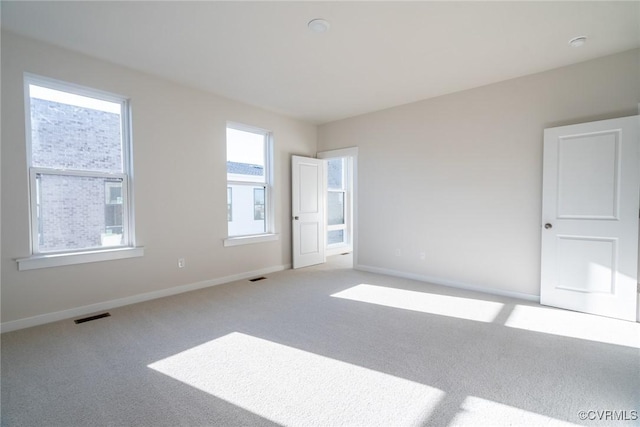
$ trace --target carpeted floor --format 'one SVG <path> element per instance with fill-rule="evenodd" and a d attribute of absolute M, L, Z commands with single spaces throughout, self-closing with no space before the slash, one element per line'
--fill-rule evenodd
<path fill-rule="evenodd" d="M 77 325 L 69 320 L 2 335 L 2 426 L 225 426 L 248 425 L 329 426 L 588 425 L 639 425 L 632 419 L 640 408 L 640 325 L 544 307 L 531 303 L 350 270 L 348 257 L 337 257 L 328 265 L 272 274 L 259 282 L 240 281 L 185 294 L 110 310 L 111 317 Z"/>

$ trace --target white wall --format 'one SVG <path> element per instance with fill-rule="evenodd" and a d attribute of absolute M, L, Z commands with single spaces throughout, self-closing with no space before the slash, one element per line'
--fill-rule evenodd
<path fill-rule="evenodd" d="M 359 146 L 358 264 L 436 281 L 490 288 L 501 292 L 539 295 L 540 235 L 543 128 L 637 114 L 640 97 L 640 49 L 571 66 L 327 124 L 318 128 L 318 151 L 354 146 Z M 420 252 L 425 252 L 426 260 L 420 260 Z"/>
<path fill-rule="evenodd" d="M 290 208 L 290 154 L 313 155 L 316 151 L 316 127 L 311 125 L 85 56 L 3 32 L 1 41 L 2 77 L 2 230 L 1 267 L 2 319 L 4 323 L 103 302 L 263 269 L 288 265 L 291 261 Z M 18 272 L 15 259 L 29 255 L 29 238 L 23 83 L 24 71 L 124 95 L 130 97 L 133 115 L 134 181 L 137 244 L 145 247 L 145 257 L 122 260 Z M 223 239 L 227 236 L 225 135 L 227 121 L 243 123 L 272 131 L 274 136 L 274 179 L 277 241 L 243 246 L 223 247 Z M 177 269 L 178 257 L 186 258 L 186 269 Z"/>

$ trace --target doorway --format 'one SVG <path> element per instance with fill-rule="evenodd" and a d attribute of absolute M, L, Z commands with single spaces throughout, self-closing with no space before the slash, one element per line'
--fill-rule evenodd
<path fill-rule="evenodd" d="M 326 200 L 326 221 L 325 225 L 326 233 L 326 249 L 327 263 L 334 263 L 341 266 L 348 264 L 351 268 L 357 264 L 356 248 L 357 200 L 357 147 L 326 151 L 317 153 L 317 159 L 325 159 L 327 163 Z"/>

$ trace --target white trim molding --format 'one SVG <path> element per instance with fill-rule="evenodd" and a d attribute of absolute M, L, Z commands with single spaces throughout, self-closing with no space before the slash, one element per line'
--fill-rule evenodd
<path fill-rule="evenodd" d="M 279 234 L 260 234 L 262 235 L 241 236 L 225 238 L 223 241 L 225 247 L 242 245 L 258 243 L 271 241 L 275 241 L 279 240 Z"/>
<path fill-rule="evenodd" d="M 117 248 L 98 250 L 92 250 L 80 252 L 72 252 L 48 254 L 39 254 L 24 258 L 16 259 L 19 271 L 78 264 L 113 260 L 140 257 L 144 255 L 144 247 L 126 247 L 122 248 Z"/>
<path fill-rule="evenodd" d="M 0 333 L 9 332 L 63 320 L 69 319 L 119 307 L 179 294 L 218 285 L 285 270 L 292 268 L 290 264 L 285 265 L 280 265 L 257 270 L 189 284 L 131 296 L 70 309 L 7 322 L 0 324 Z"/>
<path fill-rule="evenodd" d="M 356 270 L 415 280 L 432 284 L 478 292 L 530 301 L 539 303 L 540 297 L 537 295 L 530 294 L 487 287 L 479 285 L 475 285 L 446 279 L 388 269 L 363 265 L 355 265 L 354 268 Z"/>
<path fill-rule="evenodd" d="M 330 158 L 345 157 L 357 157 L 358 153 L 358 146 L 353 146 L 355 147 L 350 147 L 339 149 L 322 151 L 317 153 L 317 158 L 322 159 Z"/>

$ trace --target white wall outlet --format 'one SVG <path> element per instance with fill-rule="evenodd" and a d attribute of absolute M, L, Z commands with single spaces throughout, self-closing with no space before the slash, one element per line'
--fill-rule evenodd
<path fill-rule="evenodd" d="M 420 260 L 422 261 L 426 260 L 426 253 L 424 252 L 420 252 L 419 255 Z"/>
<path fill-rule="evenodd" d="M 179 258 L 178 261 L 178 268 L 184 268 L 185 266 L 185 259 L 183 258 Z"/>
<path fill-rule="evenodd" d="M 399 249 L 396 249 L 395 254 L 395 256 L 399 257 L 403 254 L 401 254 L 401 249 L 397 248 Z"/>

